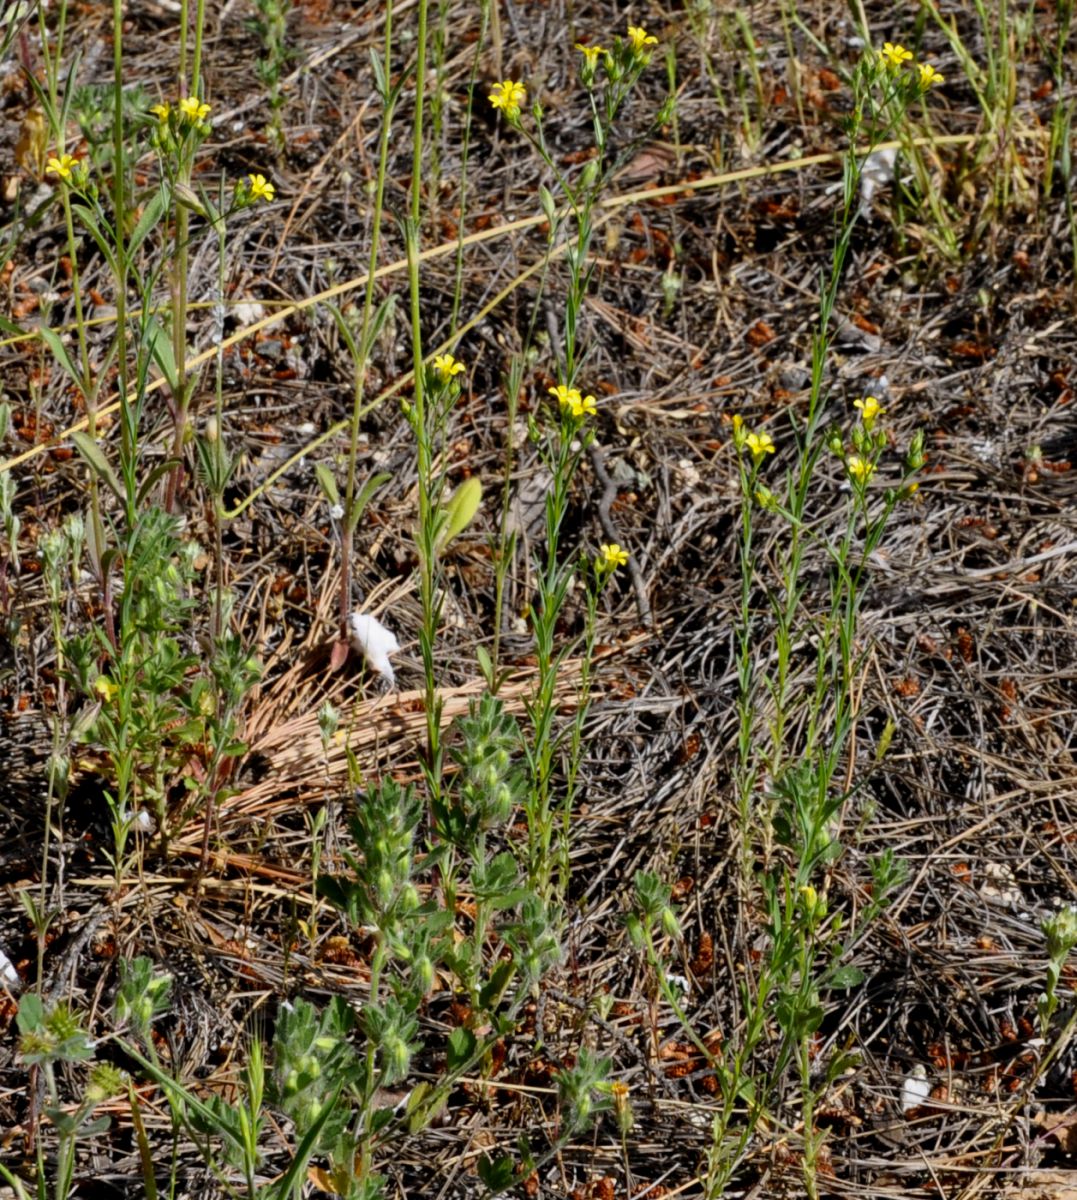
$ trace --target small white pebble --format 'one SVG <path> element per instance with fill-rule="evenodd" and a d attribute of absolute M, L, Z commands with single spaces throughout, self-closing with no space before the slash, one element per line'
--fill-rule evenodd
<path fill-rule="evenodd" d="M 297 433 L 303 436 L 310 436 L 316 432 L 316 425 L 312 422 L 308 421 L 301 424 L 297 427 Z"/>

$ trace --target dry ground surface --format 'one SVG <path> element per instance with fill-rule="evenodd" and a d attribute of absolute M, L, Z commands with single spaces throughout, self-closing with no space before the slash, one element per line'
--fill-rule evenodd
<path fill-rule="evenodd" d="M 461 254 L 461 322 L 470 319 L 542 257 L 543 233 L 499 226 L 537 213 L 542 163 L 484 102 L 490 80 L 521 76 L 544 106 L 553 156 L 571 166 L 590 137 L 573 44 L 641 21 L 662 44 L 618 131 L 627 161 L 610 194 L 638 197 L 602 212 L 583 330 L 589 385 L 600 399 L 596 446 L 574 486 L 569 539 L 587 548 L 616 535 L 637 568 L 606 590 L 573 847 L 565 954 L 485 1093 L 459 1088 L 436 1127 L 397 1141 L 381 1164 L 391 1196 L 480 1196 L 473 1155 L 526 1134 L 540 1148 L 558 1136 L 552 1072 L 590 1044 L 630 1087 L 637 1124 L 624 1145 L 608 1117 L 562 1148 L 527 1193 L 584 1197 L 697 1195 L 716 1089 L 624 934 L 631 879 L 643 867 L 677 882 L 687 1012 L 700 1034 L 728 1033 L 739 1021 L 737 982 L 761 951 L 762 915 L 736 884 L 734 619 L 738 496 L 729 417 L 739 411 L 776 437 L 775 478 L 791 458 L 785 413 L 804 404 L 820 274 L 829 263 L 839 170 L 836 160 L 714 184 L 705 178 L 838 151 L 856 24 L 842 5 L 677 6 L 496 2 L 495 37 L 479 48 L 467 198 L 460 196 L 460 131 L 480 21 L 479 6 L 448 2 L 432 20 L 445 31 L 440 127 L 431 132 L 423 246 L 445 248 L 423 265 L 425 341 L 431 348 L 449 336 L 459 234 L 488 233 Z M 832 1195 L 1075 1196 L 1065 1134 L 1047 1126 L 1077 1109 L 1067 1071 L 1041 1072 L 1033 1019 L 1047 964 L 1041 920 L 1077 895 L 1075 721 L 1077 563 L 1072 229 L 1060 184 L 1043 191 L 1045 130 L 1056 102 L 1045 57 L 1056 17 L 1044 3 L 1018 60 L 1007 136 L 989 137 L 984 113 L 930 7 L 866 5 L 873 36 L 910 42 L 947 77 L 930 99 L 932 131 L 980 139 L 924 153 L 931 184 L 952 213 L 954 253 L 941 246 L 924 206 L 884 185 L 858 220 L 839 301 L 826 387 L 836 420 L 864 393 L 883 399 L 896 461 L 917 427 L 927 432 L 928 462 L 916 500 L 901 506 L 872 566 L 864 614 L 848 850 L 829 870 L 832 907 L 862 904 L 868 856 L 887 846 L 909 863 L 908 882 L 851 957 L 867 976 L 861 987 L 827 995 L 818 1056 L 855 1049 L 859 1064 L 827 1094 L 817 1119 L 830 1130 L 822 1187 Z M 309 817 L 344 787 L 344 754 L 323 757 L 314 714 L 327 697 L 345 712 L 364 770 L 416 778 L 419 735 L 414 440 L 392 397 L 366 419 L 360 468 L 392 474 L 358 529 L 356 597 L 393 626 L 403 645 L 396 693 L 374 687 L 355 659 L 330 672 L 341 555 L 312 467 L 344 449 L 343 432 L 305 456 L 304 447 L 350 412 L 351 363 L 325 310 L 303 305 L 229 347 L 225 364 L 227 435 L 243 459 L 228 500 L 238 503 L 285 465 L 224 532 L 240 627 L 265 669 L 244 717 L 249 753 L 215 825 L 213 869 L 196 901 L 190 887 L 203 836 L 197 823 L 119 896 L 112 891 L 99 777 L 78 776 L 53 850 L 56 920 L 38 981 L 34 936 L 14 893 L 40 878 L 48 723 L 56 696 L 55 655 L 34 547 L 42 532 L 82 503 L 84 469 L 61 435 L 81 414 L 37 341 L 3 345 L 3 390 L 15 416 L 2 455 L 40 450 L 17 466 L 22 568 L 0 572 L 0 942 L 24 979 L 105 1018 L 119 957 L 146 953 L 178 979 L 166 1031 L 177 1071 L 197 1088 L 229 1094 L 252 1021 L 267 1031 L 283 998 L 364 995 L 364 946 L 323 909 L 314 946 L 297 932 L 312 895 Z M 303 0 L 289 14 L 284 154 L 270 152 L 247 3 L 210 4 L 204 64 L 215 129 L 200 153 L 200 177 L 266 170 L 278 199 L 232 224 L 227 267 L 230 297 L 277 313 L 365 270 L 379 119 L 367 50 L 382 38 L 382 5 Z M 506 292 L 459 341 L 467 380 L 448 433 L 451 481 L 477 472 L 495 491 L 506 437 L 503 375 L 531 320 L 534 278 Z M 493 632 L 492 505 L 456 544 L 439 655 L 450 716 L 481 688 L 474 646 Z M 48 298 L 54 326 L 72 320 L 59 207 L 27 220 L 7 188 L 3 310 L 31 328 Z M 730 1195 L 800 1196 L 797 1090 L 791 1076 L 751 1143 Z M 173 78 L 176 4 L 143 0 L 128 6 L 128 71 L 156 101 Z M 142 1194 L 126 1101 L 113 1103 L 111 1131 L 85 1143 L 76 1175 L 80 1195 Z M 31 1095 L 9 1002 L 0 1004 L 0 1156 L 15 1169 L 24 1161 Z M 14 166 L 14 145 L 31 101 L 14 47 L 0 74 L 0 161 L 24 198 L 42 183 Z M 67 36 L 85 85 L 108 81 L 110 6 L 93 1 L 73 6 Z M 528 604 L 532 533 L 511 570 L 505 630 L 516 705 L 530 684 L 530 643 L 511 622 Z M 383 263 L 399 263 L 410 166 L 407 92 L 389 170 Z M 411 363 L 404 303 L 378 343 L 367 391 L 389 390 Z M 213 249 L 192 256 L 192 345 L 212 345 Z M 986 63 L 991 42 L 971 3 L 939 6 L 975 61 Z M 526 444 L 513 482 L 524 528 L 544 482 Z M 414 1078 L 435 1069 L 447 1014 L 432 1005 Z M 648 123 L 667 91 L 665 48 L 675 49 L 676 123 L 656 131 Z M 933 1089 L 927 1103 L 903 1113 L 901 1084 L 919 1064 Z M 558 266 L 538 317 L 539 337 L 559 337 Z M 182 1194 L 218 1190 L 193 1153 L 183 1151 Z M 555 372 L 540 353 L 525 383 L 525 406 L 537 405 Z M 810 558 L 805 608 L 826 602 L 826 565 Z M 837 463 L 823 465 L 818 513 L 846 486 Z M 94 594 L 66 598 L 72 628 L 93 618 Z M 85 247 L 83 289 L 105 286 L 101 261 Z M 332 804 L 326 854 L 343 835 L 343 804 Z M 159 408 L 143 436 L 163 445 L 168 419 Z M 192 504 L 187 528 L 209 544 L 205 513 Z M 896 730 L 882 765 L 873 756 L 887 718 Z M 399 268 L 382 279 L 380 295 L 407 289 Z M 762 516 L 764 556 L 783 526 Z M 591 1002 L 604 992 L 617 1000 L 604 1021 Z M 229 335 L 254 318 L 248 308 L 228 316 Z M 762 616 L 757 653 L 772 653 Z"/>

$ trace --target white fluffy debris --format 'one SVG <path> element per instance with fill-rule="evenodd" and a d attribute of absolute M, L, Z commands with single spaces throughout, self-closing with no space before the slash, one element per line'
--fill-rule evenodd
<path fill-rule="evenodd" d="M 922 1106 L 930 1096 L 932 1088 L 927 1076 L 926 1067 L 917 1063 L 903 1082 L 901 1100 L 901 1109 L 903 1113 L 907 1113 Z"/>
<path fill-rule="evenodd" d="M 395 675 L 388 655 L 398 652 L 400 648 L 394 634 L 372 615 L 354 611 L 349 617 L 350 640 L 353 646 L 362 653 L 369 667 L 380 675 L 390 684 L 395 684 Z"/>
<path fill-rule="evenodd" d="M 265 309 L 259 302 L 241 301 L 233 307 L 233 315 L 241 328 L 261 320 L 265 315 Z"/>
<path fill-rule="evenodd" d="M 14 991 L 20 990 L 22 985 L 21 980 L 13 964 L 4 951 L 0 948 L 0 985 Z"/>
<path fill-rule="evenodd" d="M 870 204 L 877 189 L 891 184 L 895 175 L 897 148 L 892 147 L 873 151 L 864 161 L 861 168 L 860 187 L 862 205 L 866 208 Z"/>

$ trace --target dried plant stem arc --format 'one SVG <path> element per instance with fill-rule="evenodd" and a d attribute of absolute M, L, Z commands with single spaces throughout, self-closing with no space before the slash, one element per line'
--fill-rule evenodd
<path fill-rule="evenodd" d="M 842 152 L 834 151 L 690 180 L 607 197 L 599 202 L 600 222 L 620 208 L 691 191 L 702 191 L 760 177 L 841 161 Z M 232 346 L 301 312 L 366 285 L 368 277 L 365 273 L 282 308 L 229 336 L 221 343 L 189 359 L 187 369 L 199 368 Z M 452 240 L 420 252 L 419 262 L 429 262 L 457 252 L 460 248 L 475 245 L 544 224 L 546 214 L 538 213 Z M 350 417 L 315 438 L 224 516 L 232 519 L 242 513 L 261 492 L 297 461 L 340 432 L 350 421 Z M 0 463 L 0 472 L 14 468 L 43 453 L 49 452 L 88 426 L 88 418 L 83 418 L 49 441 L 39 443 Z M 431 351 L 431 355 L 445 352 L 465 332 L 485 316 L 542 265 L 542 259 L 501 292 L 447 342 Z M 982 135 L 962 134 L 912 138 L 913 145 L 934 147 L 974 144 Z M 405 258 L 376 269 L 375 280 L 406 271 L 408 264 Z M 412 375 L 408 373 L 372 402 L 372 407 L 406 386 Z M 97 417 L 112 415 L 121 408 L 118 398 L 97 409 Z M 874 151 L 901 147 L 901 142 L 886 142 L 870 148 Z M 160 389 L 166 381 L 161 377 L 147 386 L 147 393 Z M 23 339 L 6 339 L 2 345 L 39 336 L 29 331 Z M 568 245 L 564 243 L 553 251 L 554 257 L 562 254 Z M 566 207 L 559 211 L 563 217 L 571 210 Z"/>

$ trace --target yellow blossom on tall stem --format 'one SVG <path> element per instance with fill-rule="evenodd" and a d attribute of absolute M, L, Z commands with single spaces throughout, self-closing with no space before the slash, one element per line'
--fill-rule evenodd
<path fill-rule="evenodd" d="M 434 370 L 442 383 L 449 383 L 456 375 L 466 371 L 463 363 L 455 359 L 453 355 L 449 353 L 435 356 L 433 363 Z"/>
<path fill-rule="evenodd" d="M 597 66 L 598 57 L 607 53 L 604 47 L 600 45 L 587 45 L 576 43 L 575 48 L 584 55 L 586 67 L 593 71 Z"/>
<path fill-rule="evenodd" d="M 179 103 L 179 110 L 185 118 L 193 122 L 201 122 L 207 117 L 210 111 L 210 104 L 201 101 L 196 95 L 182 98 Z"/>
<path fill-rule="evenodd" d="M 865 484 L 875 472 L 875 465 L 869 460 L 858 454 L 852 454 L 847 457 L 845 465 L 851 479 L 861 485 Z"/>
<path fill-rule="evenodd" d="M 78 160 L 67 152 L 58 157 L 54 156 L 50 157 L 47 162 L 47 171 L 66 181 L 70 180 L 73 170 L 78 164 Z"/>
<path fill-rule="evenodd" d="M 633 52 L 638 55 L 644 52 L 645 47 L 649 45 L 657 45 L 657 37 L 647 34 L 645 30 L 641 27 L 629 25 L 627 30 L 628 40 Z"/>
<path fill-rule="evenodd" d="M 600 573 L 607 573 L 627 564 L 629 555 L 618 543 L 601 544 L 599 554 L 595 561 L 595 568 Z"/>
<path fill-rule="evenodd" d="M 560 407 L 575 419 L 581 419 L 597 414 L 597 405 L 594 395 L 582 395 L 579 389 L 561 384 L 548 389 L 549 393 L 557 399 Z"/>
<path fill-rule="evenodd" d="M 880 60 L 887 69 L 893 71 L 898 70 L 904 63 L 913 60 L 912 53 L 899 44 L 885 42 L 882 48 L 878 53 Z"/>
<path fill-rule="evenodd" d="M 876 417 L 886 412 L 874 396 L 868 396 L 862 399 L 854 400 L 854 407 L 860 411 L 864 427 L 868 432 L 872 431 Z"/>
<path fill-rule="evenodd" d="M 932 65 L 924 63 L 918 63 L 917 67 L 919 74 L 919 82 L 922 89 L 926 91 L 933 86 L 942 84 L 945 81 L 943 75 L 936 70 Z"/>
<path fill-rule="evenodd" d="M 773 454 L 776 448 L 770 434 L 764 431 L 760 433 L 751 432 L 746 435 L 744 442 L 752 454 L 755 465 L 759 464 L 766 454 Z"/>
<path fill-rule="evenodd" d="M 160 123 L 166 123 L 171 113 L 171 106 L 169 102 L 162 102 L 151 106 L 149 111 L 155 115 Z"/>
<path fill-rule="evenodd" d="M 526 101 L 527 94 L 525 85 L 521 82 L 509 80 L 495 82 L 488 98 L 494 108 L 502 110 L 507 118 L 511 120 L 519 117 L 521 105 Z"/>
<path fill-rule="evenodd" d="M 251 201 L 262 199 L 270 203 L 274 198 L 275 192 L 275 186 L 261 174 L 252 174 L 248 176 L 249 194 Z"/>

